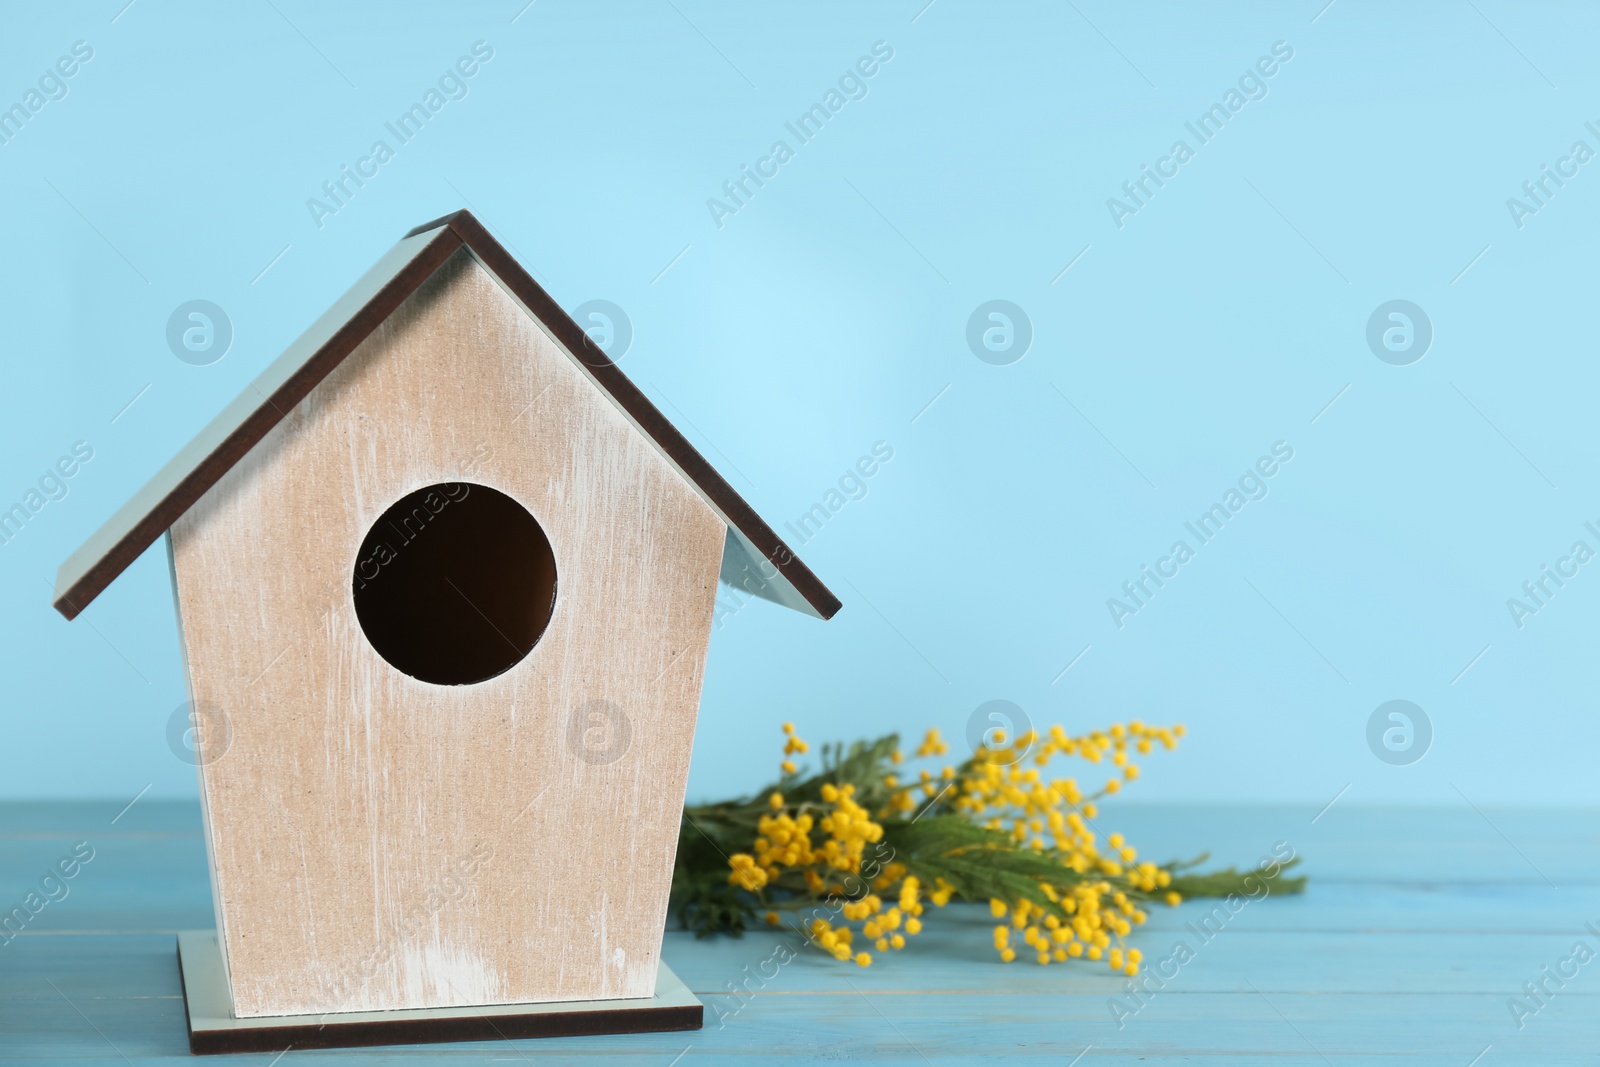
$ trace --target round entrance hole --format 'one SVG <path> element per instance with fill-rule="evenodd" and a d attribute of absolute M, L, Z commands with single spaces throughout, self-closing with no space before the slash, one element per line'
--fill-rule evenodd
<path fill-rule="evenodd" d="M 516 500 L 484 484 L 457 482 L 430 485 L 400 498 L 378 518 L 361 544 L 353 574 L 353 597 L 357 620 L 373 648 L 393 667 L 422 681 L 443 685 L 470 684 L 492 678 L 519 663 L 539 641 L 553 613 L 557 582 L 555 560 L 548 538 L 534 517 Z"/>

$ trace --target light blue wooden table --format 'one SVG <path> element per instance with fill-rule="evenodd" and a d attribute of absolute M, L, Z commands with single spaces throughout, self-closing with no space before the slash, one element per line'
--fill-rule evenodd
<path fill-rule="evenodd" d="M 707 1005 L 707 1029 L 696 1033 L 285 1053 L 281 1064 L 553 1063 L 671 1065 L 863 1061 L 901 1064 L 980 1063 L 1010 1059 L 1087 1067 L 1102 1063 L 1535 1065 L 1600 1064 L 1600 957 L 1558 985 L 1550 977 L 1581 941 L 1599 953 L 1600 889 L 1600 812 L 1575 810 L 1365 809 L 1341 801 L 1318 818 L 1315 809 L 1119 807 L 1105 813 L 1102 829 L 1125 831 L 1149 859 L 1188 855 L 1202 842 L 1224 863 L 1250 864 L 1284 840 L 1303 857 L 1313 885 L 1304 897 L 1270 898 L 1244 907 L 1207 943 L 1189 929 L 1215 902 L 1159 910 L 1133 942 L 1158 961 L 1182 938 L 1195 957 L 1119 1028 L 1110 1005 L 1121 983 L 1087 965 L 998 964 L 992 953 L 986 909 L 953 907 L 934 916 L 913 949 L 863 970 L 806 953 L 772 973 L 779 932 L 705 942 L 669 931 L 665 958 Z M 213 924 L 197 807 L 141 800 L 115 820 L 121 803 L 0 805 L 0 907 L 9 911 L 78 840 L 95 849 L 62 900 L 50 903 L 0 951 L 0 1062 L 44 1065 L 232 1062 L 233 1056 L 189 1060 L 172 932 Z M 1519 1027 L 1507 1002 L 1541 979 L 1551 994 Z M 236 1058 L 267 1066 L 272 1055 Z"/>

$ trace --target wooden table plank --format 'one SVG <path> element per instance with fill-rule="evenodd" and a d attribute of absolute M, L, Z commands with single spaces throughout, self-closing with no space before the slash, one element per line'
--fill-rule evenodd
<path fill-rule="evenodd" d="M 708 1028 L 700 1033 L 287 1054 L 282 1064 L 562 1062 L 652 1064 L 719 1062 L 981 1063 L 1021 1057 L 1064 1065 L 1089 1046 L 1081 1063 L 1140 1062 L 1466 1064 L 1489 1047 L 1479 1065 L 1600 1063 L 1600 959 L 1584 967 L 1518 1029 L 1506 1002 L 1584 939 L 1598 950 L 1600 923 L 1600 853 L 1595 812 L 1332 809 L 1313 825 L 1311 810 L 1129 807 L 1101 817 L 1156 857 L 1187 854 L 1205 842 L 1226 862 L 1250 863 L 1279 840 L 1292 840 L 1314 880 L 1309 894 L 1250 903 L 1205 944 L 1193 928 L 1216 902 L 1158 909 L 1134 940 L 1154 962 L 1184 938 L 1196 955 L 1141 1006 L 1112 975 L 1089 965 L 998 964 L 988 943 L 993 921 L 981 907 L 953 907 L 931 917 L 913 948 L 861 970 L 807 952 L 775 967 L 774 948 L 795 934 L 764 928 L 741 940 L 666 936 L 665 958 L 707 1004 Z M 171 930 L 213 922 L 196 807 L 141 801 L 112 824 L 121 803 L 0 805 L 0 901 L 19 899 L 57 857 L 83 839 L 96 849 L 65 899 L 48 905 L 21 936 L 0 947 L 0 1063 L 78 1064 L 188 1063 Z"/>
<path fill-rule="evenodd" d="M 373 1062 L 491 1062 L 520 1052 L 598 1062 L 665 1063 L 687 1047 L 698 1057 L 756 1056 L 778 1064 L 849 1058 L 911 1063 L 932 1060 L 983 1062 L 1003 1056 L 1070 1057 L 1092 1044 L 1091 1062 L 1136 1055 L 1160 1064 L 1191 1056 L 1284 1063 L 1359 1060 L 1364 1063 L 1465 1062 L 1491 1044 L 1511 1063 L 1594 1063 L 1600 995 L 1582 990 L 1562 993 L 1520 1032 L 1511 1024 L 1501 991 L 1456 995 L 1389 991 L 1330 995 L 1247 989 L 1239 993 L 1160 992 L 1120 1029 L 1106 1007 L 1106 992 L 1033 992 L 981 988 L 934 994 L 848 988 L 852 980 L 841 980 L 842 992 L 806 994 L 772 989 L 723 1005 L 699 1034 L 570 1039 L 555 1043 L 481 1043 L 359 1052 L 295 1053 L 293 1063 Z M 0 993 L 6 1051 L 27 1050 L 28 1062 L 118 1063 L 122 1054 L 137 1063 L 187 1062 L 181 1003 L 167 938 L 132 936 L 74 938 L 6 962 Z"/>

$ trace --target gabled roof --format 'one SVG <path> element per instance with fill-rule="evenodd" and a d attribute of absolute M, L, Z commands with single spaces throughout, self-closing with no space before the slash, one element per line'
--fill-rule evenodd
<path fill-rule="evenodd" d="M 527 312 L 723 519 L 728 528 L 721 578 L 760 596 L 827 620 L 839 610 L 841 602 L 525 270 L 469 211 L 462 210 L 412 230 L 60 566 L 54 608 L 72 620 L 284 417 L 453 254 L 464 247 Z"/>

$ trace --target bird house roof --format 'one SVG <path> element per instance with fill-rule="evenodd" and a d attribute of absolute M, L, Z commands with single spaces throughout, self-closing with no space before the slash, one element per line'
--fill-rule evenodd
<path fill-rule="evenodd" d="M 463 210 L 412 230 L 60 566 L 54 607 L 70 621 L 297 406 L 343 360 L 454 254 L 465 248 L 705 500 L 728 526 L 721 577 L 765 598 L 827 620 L 842 604 L 771 528 L 469 211 Z"/>

